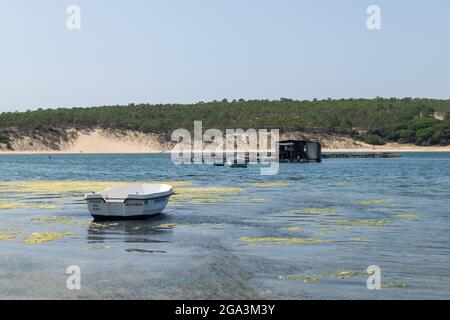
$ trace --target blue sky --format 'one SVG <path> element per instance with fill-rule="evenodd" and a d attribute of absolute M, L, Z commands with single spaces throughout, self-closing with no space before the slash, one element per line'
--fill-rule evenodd
<path fill-rule="evenodd" d="M 226 98 L 263 99 L 292 98 L 297 99 L 367 97 L 413 97 L 450 98 L 450 68 L 450 2 L 446 0 L 388 0 L 193 0 L 74 0 L 70 1 L 38 0 L 0 0 L 0 112 L 52 107 L 64 107 L 140 103 L 186 103 Z M 382 13 L 382 30 L 372 32 L 366 28 L 366 8 L 372 4 L 380 6 Z M 81 30 L 71 31 L 66 28 L 67 8 L 71 3 L 81 7 Z"/>

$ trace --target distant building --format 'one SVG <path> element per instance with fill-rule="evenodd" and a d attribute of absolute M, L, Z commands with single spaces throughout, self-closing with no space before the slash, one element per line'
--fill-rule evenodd
<path fill-rule="evenodd" d="M 287 140 L 279 142 L 279 158 L 280 162 L 321 162 L 321 144 L 318 142 L 309 141 L 301 140 Z"/>

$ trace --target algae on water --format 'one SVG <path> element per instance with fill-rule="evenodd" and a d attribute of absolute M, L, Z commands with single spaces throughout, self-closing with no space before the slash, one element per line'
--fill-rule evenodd
<path fill-rule="evenodd" d="M 226 187 L 222 188 L 216 187 L 209 188 L 180 188 L 176 190 L 176 194 L 172 198 L 175 202 L 182 201 L 191 201 L 197 203 L 216 203 L 225 201 L 226 197 L 227 197 L 239 194 L 242 190 L 241 188 L 231 187 Z"/>
<path fill-rule="evenodd" d="M 392 200 L 388 199 L 377 199 L 373 200 L 362 200 L 358 201 L 359 204 L 364 205 L 383 205 L 392 204 L 393 202 Z"/>
<path fill-rule="evenodd" d="M 5 240 L 7 240 L 15 238 L 15 236 L 9 235 L 0 235 L 0 241 Z"/>
<path fill-rule="evenodd" d="M 273 244 L 310 244 L 329 243 L 334 242 L 333 240 L 329 240 L 313 238 L 285 238 L 267 237 L 257 238 L 247 237 L 243 237 L 239 239 L 244 242 L 252 243 Z"/>
<path fill-rule="evenodd" d="M 64 208 L 60 206 L 50 205 L 41 205 L 37 207 L 40 209 L 55 210 L 60 210 Z"/>
<path fill-rule="evenodd" d="M 70 217 L 66 216 L 45 216 L 43 217 L 36 217 L 31 219 L 31 221 L 37 221 L 47 223 L 62 224 L 66 224 L 74 222 L 72 221 L 74 220 Z"/>
<path fill-rule="evenodd" d="M 169 184 L 175 187 L 186 186 L 192 185 L 192 183 L 179 181 L 163 182 L 154 182 L 156 181 L 145 182 L 107 181 L 84 181 L 63 180 L 59 181 L 24 181 L 4 182 L 0 182 L 0 187 L 9 192 L 35 194 L 62 194 L 75 193 L 79 194 L 102 191 L 108 188 L 113 187 L 121 186 L 129 184 L 156 183 L 164 183 Z"/>
<path fill-rule="evenodd" d="M 247 199 L 246 198 L 245 203 L 251 203 L 249 204 L 258 203 L 263 203 L 267 201 L 267 199 L 261 198 L 250 198 L 252 199 Z"/>
<path fill-rule="evenodd" d="M 350 241 L 359 242 L 372 242 L 372 240 L 362 237 L 353 237 L 355 238 L 351 238 Z"/>
<path fill-rule="evenodd" d="M 310 215 L 318 214 L 316 215 L 324 214 L 328 214 L 337 213 L 337 211 L 336 209 L 324 208 L 308 208 L 310 209 L 293 210 L 289 210 L 284 213 L 291 214 L 312 214 Z"/>
<path fill-rule="evenodd" d="M 24 206 L 23 204 L 17 203 L 0 203 L 0 210 L 6 210 L 20 208 Z"/>
<path fill-rule="evenodd" d="M 365 219 L 361 220 L 324 220 L 323 222 L 333 223 L 338 225 L 355 226 L 379 227 L 387 226 L 392 223 L 391 222 L 390 220 L 370 219 Z"/>
<path fill-rule="evenodd" d="M 342 279 L 349 279 L 357 275 L 358 274 L 351 270 L 341 270 L 343 271 L 339 271 L 331 272 L 330 275 L 337 278 Z"/>
<path fill-rule="evenodd" d="M 313 277 L 299 274 L 294 274 L 296 275 L 284 275 L 277 277 L 281 280 L 292 280 L 306 282 L 316 282 L 321 281 L 321 278 L 317 277 L 318 276 Z M 337 271 L 323 274 L 321 275 L 325 277 L 330 277 L 338 278 L 343 280 L 347 280 L 358 275 L 359 274 L 351 270 L 341 270 Z"/>
<path fill-rule="evenodd" d="M 179 225 L 174 223 L 169 223 L 167 224 L 162 224 L 158 226 L 158 228 L 165 229 L 172 229 L 176 227 L 177 226 Z"/>
<path fill-rule="evenodd" d="M 282 275 L 278 277 L 281 280 L 291 280 L 305 282 L 305 283 L 312 282 L 318 282 L 322 279 L 315 277 L 311 277 L 303 275 Z"/>
<path fill-rule="evenodd" d="M 300 231 L 302 229 L 299 227 L 289 227 L 282 229 L 284 230 L 292 232 Z"/>
<path fill-rule="evenodd" d="M 401 219 L 416 219 L 420 218 L 420 216 L 416 214 L 400 214 L 395 216 Z"/>
<path fill-rule="evenodd" d="M 254 186 L 259 187 L 268 187 L 266 188 L 272 187 L 276 187 L 289 186 L 290 184 L 291 183 L 283 182 L 266 182 L 262 183 L 255 183 Z"/>
<path fill-rule="evenodd" d="M 28 244 L 34 245 L 35 244 L 40 244 L 67 237 L 67 236 L 74 235 L 76 234 L 72 232 L 57 233 L 47 232 L 41 232 L 37 233 L 32 233 L 28 238 L 24 239 L 24 242 Z"/>
<path fill-rule="evenodd" d="M 390 288 L 390 287 L 405 288 L 409 286 L 409 285 L 405 283 L 402 283 L 393 281 L 390 281 L 386 282 L 382 282 L 381 285 L 382 288 Z"/>

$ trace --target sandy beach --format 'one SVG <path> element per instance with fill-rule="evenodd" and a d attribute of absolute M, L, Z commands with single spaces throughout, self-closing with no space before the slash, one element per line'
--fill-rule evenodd
<path fill-rule="evenodd" d="M 90 130 L 84 130 L 76 131 L 75 138 L 69 142 L 61 143 L 58 150 L 50 148 L 41 140 L 32 139 L 29 137 L 23 137 L 14 141 L 13 146 L 14 151 L 4 150 L 0 150 L 0 154 L 115 154 L 138 153 L 170 153 L 173 147 L 173 144 L 162 139 L 160 135 L 152 133 L 145 133 L 133 131 L 121 130 L 112 131 L 98 128 Z M 297 133 L 289 133 L 282 136 L 280 140 L 295 139 L 316 140 L 317 137 L 322 144 L 322 152 L 334 153 L 359 152 L 450 152 L 450 146 L 438 146 L 422 147 L 411 144 L 405 144 L 391 143 L 381 146 L 374 146 L 346 137 L 339 136 L 323 135 L 319 137 Z"/>
<path fill-rule="evenodd" d="M 143 145 L 128 143 L 119 143 L 112 141 L 104 141 L 102 138 L 102 142 L 97 144 L 93 141 L 84 140 L 75 146 L 66 150 L 50 150 L 28 151 L 0 151 L 0 155 L 27 154 L 111 154 L 128 154 L 157 153 L 170 153 L 171 150 L 165 150 L 158 148 L 153 148 Z M 413 145 L 394 146 L 386 145 L 387 146 L 352 148 L 322 148 L 322 153 L 356 153 L 360 152 L 365 153 L 371 153 L 375 152 L 379 153 L 383 152 L 394 153 L 415 153 L 419 152 L 430 153 L 450 153 L 450 146 L 436 147 L 420 147 Z"/>

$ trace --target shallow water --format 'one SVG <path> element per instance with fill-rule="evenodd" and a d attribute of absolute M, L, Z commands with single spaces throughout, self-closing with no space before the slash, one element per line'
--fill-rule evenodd
<path fill-rule="evenodd" d="M 320 164 L 280 164 L 280 173 L 272 177 L 260 176 L 258 167 L 241 168 L 215 167 L 204 165 L 172 165 L 169 155 L 52 155 L 0 155 L 0 298 L 54 298 L 63 299 L 86 298 L 188 299 L 250 298 L 319 299 L 440 299 L 449 298 L 450 280 L 450 154 L 404 154 L 398 159 L 326 159 Z M 107 186 L 132 182 L 157 181 L 173 183 L 176 193 L 162 216 L 148 221 L 93 223 L 82 197 L 85 192 L 101 190 Z M 77 264 L 81 269 L 81 290 L 67 290 L 66 285 L 66 267 Z M 381 268 L 383 288 L 379 290 L 368 290 L 366 268 L 374 264 Z"/>

